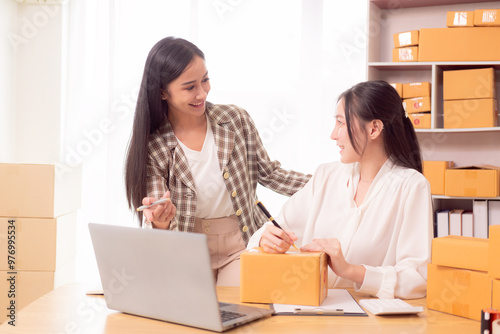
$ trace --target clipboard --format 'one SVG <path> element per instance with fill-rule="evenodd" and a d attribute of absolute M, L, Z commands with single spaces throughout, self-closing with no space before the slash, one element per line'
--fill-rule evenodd
<path fill-rule="evenodd" d="M 272 304 L 275 312 L 273 316 L 283 315 L 302 316 L 369 316 L 346 289 L 328 289 L 328 295 L 320 306 L 295 305 L 285 304 Z"/>

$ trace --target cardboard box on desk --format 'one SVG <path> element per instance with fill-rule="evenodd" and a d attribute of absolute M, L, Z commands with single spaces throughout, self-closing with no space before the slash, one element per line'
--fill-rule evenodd
<path fill-rule="evenodd" d="M 487 272 L 488 270 L 489 239 L 457 236 L 449 236 L 434 238 L 432 241 L 432 255 L 431 260 L 433 264 L 443 266 Z"/>
<path fill-rule="evenodd" d="M 76 231 L 77 217 L 75 212 L 57 218 L 49 219 L 21 218 L 4 218 L 0 217 L 0 253 L 2 257 L 0 261 L 0 270 L 11 271 L 17 270 L 30 271 L 55 271 L 61 266 L 69 262 L 76 257 Z M 8 262 L 10 254 L 12 261 Z"/>
<path fill-rule="evenodd" d="M 493 26 L 500 26 L 500 10 L 494 9 L 476 9 L 474 15 L 474 26 L 480 26 L 484 27 Z"/>
<path fill-rule="evenodd" d="M 423 174 L 429 182 L 431 187 L 431 194 L 436 195 L 444 195 L 445 191 L 445 173 L 446 169 L 454 167 L 454 163 L 451 161 L 423 161 Z"/>
<path fill-rule="evenodd" d="M 274 254 L 265 253 L 257 249 L 252 249 L 241 254 L 240 297 L 242 302 L 291 304 L 319 306 L 327 296 L 328 290 L 328 267 L 326 254 L 321 252 L 309 253 L 296 253 Z"/>
<path fill-rule="evenodd" d="M 447 12 L 447 27 L 473 27 L 474 25 L 474 11 L 451 11 Z"/>
<path fill-rule="evenodd" d="M 489 262 L 488 269 L 489 273 L 493 278 L 500 279 L 500 225 L 491 225 L 489 228 Z"/>
<path fill-rule="evenodd" d="M 493 166 L 469 166 L 467 167 L 458 167 L 447 169 L 445 173 L 445 196 L 468 197 L 499 197 L 499 178 L 500 168 Z"/>
<path fill-rule="evenodd" d="M 428 264 L 427 289 L 427 308 L 471 319 L 477 320 L 481 320 L 481 309 L 491 306 L 491 297 L 492 289 L 491 278 L 487 272 L 476 271 L 446 267 L 433 264 Z"/>
<path fill-rule="evenodd" d="M 18 271 L 13 274 L 9 271 L 0 271 L 0 309 L 3 311 L 0 314 L 0 324 L 6 321 L 15 320 L 19 311 L 29 304 L 52 290 L 54 286 L 54 272 L 44 271 Z M 14 319 L 10 318 L 11 313 L 14 317 Z"/>
<path fill-rule="evenodd" d="M 460 29 L 440 28 L 430 28 L 420 29 L 419 48 L 419 61 L 423 62 L 430 61 L 496 61 L 500 60 L 500 27 L 465 27 Z"/>
<path fill-rule="evenodd" d="M 5 217 L 48 218 L 58 217 L 64 214 L 75 211 L 80 207 L 81 197 L 81 193 L 79 190 L 81 186 L 81 168 L 67 168 L 63 170 L 59 167 L 53 164 L 8 164 L 0 163 L 0 203 L 0 216 Z"/>
<path fill-rule="evenodd" d="M 443 117 L 444 119 L 444 128 L 471 128 L 496 127 L 498 115 L 497 106 L 497 99 L 469 99 L 467 100 L 458 100 L 444 101 Z"/>
<path fill-rule="evenodd" d="M 495 73 L 494 68 L 483 68 L 481 69 L 451 70 L 443 72 L 443 99 L 446 100 L 482 99 L 491 99 L 496 97 L 495 82 Z"/>

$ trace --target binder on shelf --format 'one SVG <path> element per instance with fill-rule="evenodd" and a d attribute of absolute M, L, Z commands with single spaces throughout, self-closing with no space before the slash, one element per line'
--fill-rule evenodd
<path fill-rule="evenodd" d="M 462 236 L 467 237 L 473 237 L 474 235 L 474 229 L 473 212 L 471 211 L 464 211 L 462 215 Z"/>
<path fill-rule="evenodd" d="M 474 237 L 483 238 L 488 238 L 488 201 L 484 200 L 473 200 L 473 209 L 474 231 Z"/>
<path fill-rule="evenodd" d="M 436 237 L 443 237 L 449 235 L 449 214 L 450 210 L 441 210 L 436 213 L 436 226 L 437 224 L 436 233 Z"/>
<path fill-rule="evenodd" d="M 449 235 L 461 236 L 462 234 L 462 215 L 464 211 L 465 210 L 458 209 L 457 210 L 453 210 L 449 212 Z"/>
<path fill-rule="evenodd" d="M 488 204 L 488 222 L 489 226 L 498 225 L 500 225 L 500 201 L 494 200 L 490 200 Z"/>

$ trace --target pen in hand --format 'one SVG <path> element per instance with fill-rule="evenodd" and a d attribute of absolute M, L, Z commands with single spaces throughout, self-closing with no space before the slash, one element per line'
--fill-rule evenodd
<path fill-rule="evenodd" d="M 143 211 L 143 210 L 159 204 L 166 203 L 164 202 L 170 201 L 170 198 L 164 198 L 157 201 L 156 201 L 149 205 L 145 205 L 141 206 L 136 209 L 138 211 Z"/>
<path fill-rule="evenodd" d="M 264 206 L 261 202 L 257 200 L 255 203 L 261 210 L 266 216 L 268 219 L 270 221 L 277 227 L 282 230 L 284 229 L 277 223 Z M 295 244 L 292 244 L 293 247 L 298 251 L 299 251 Z"/>

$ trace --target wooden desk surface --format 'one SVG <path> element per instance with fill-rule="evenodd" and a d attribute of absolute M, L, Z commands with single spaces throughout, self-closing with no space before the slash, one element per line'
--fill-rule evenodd
<path fill-rule="evenodd" d="M 96 334 L 103 333 L 208 333 L 212 332 L 141 317 L 126 314 L 108 309 L 102 296 L 87 296 L 81 285 L 71 284 L 59 288 L 40 298 L 16 314 L 16 328 L 5 323 L 0 326 L 0 333 L 24 333 L 28 334 L 43 333 L 65 334 L 88 333 Z M 425 299 L 409 300 L 410 304 L 424 306 L 424 312 L 417 315 L 403 316 L 374 316 L 368 313 L 370 317 L 343 316 L 274 316 L 259 320 L 231 330 L 226 333 L 281 333 L 285 334 L 302 333 L 399 333 L 451 333 L 455 334 L 464 333 L 480 333 L 480 322 L 431 310 L 425 309 Z M 239 287 L 220 287 L 218 291 L 219 300 L 224 302 L 239 303 Z M 368 297 L 364 295 L 350 291 L 356 299 Z"/>

